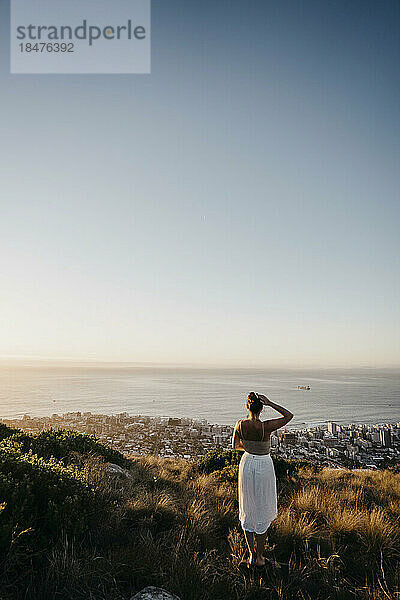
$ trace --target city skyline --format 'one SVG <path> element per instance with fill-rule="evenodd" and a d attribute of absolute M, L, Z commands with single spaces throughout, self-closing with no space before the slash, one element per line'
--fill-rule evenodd
<path fill-rule="evenodd" d="M 211 423 L 206 419 L 179 417 L 135 415 L 124 412 L 112 415 L 82 411 L 71 411 L 63 414 L 55 413 L 46 417 L 39 417 L 27 414 L 21 418 L 4 420 L 5 424 L 12 428 L 16 427 L 31 434 L 44 432 L 50 428 L 63 431 L 66 427 L 81 434 L 95 435 L 102 442 L 128 456 L 141 456 L 149 454 L 170 458 L 183 458 L 187 460 L 200 459 L 210 452 L 218 452 L 231 450 L 234 427 L 229 424 Z M 370 424 L 351 423 L 343 424 L 329 422 L 316 426 L 287 424 L 282 428 L 271 433 L 271 452 L 275 458 L 302 460 L 333 468 L 354 467 L 359 466 L 369 469 L 377 469 L 398 464 L 400 449 L 400 423 Z"/>

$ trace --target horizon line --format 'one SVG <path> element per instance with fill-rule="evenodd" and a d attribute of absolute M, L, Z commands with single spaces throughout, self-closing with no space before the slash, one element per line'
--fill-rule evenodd
<path fill-rule="evenodd" d="M 36 363 L 61 363 L 85 365 L 91 366 L 116 365 L 137 367 L 160 368 L 182 368 L 235 369 L 239 368 L 244 369 L 275 369 L 279 368 L 290 369 L 400 369 L 400 364 L 384 364 L 380 365 L 365 363 L 352 364 L 344 363 L 340 364 L 302 363 L 304 364 L 282 363 L 271 363 L 267 364 L 263 363 L 244 364 L 238 361 L 206 363 L 201 361 L 185 362 L 141 361 L 89 358 L 42 356 L 21 355 L 0 355 L 0 365 L 7 362 L 14 363 L 25 363 L 29 362 Z"/>

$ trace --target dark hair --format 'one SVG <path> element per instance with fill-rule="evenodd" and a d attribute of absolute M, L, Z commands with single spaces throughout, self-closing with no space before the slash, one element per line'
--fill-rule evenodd
<path fill-rule="evenodd" d="M 254 392 L 250 392 L 248 396 L 247 403 L 247 409 L 253 414 L 258 414 L 261 412 L 263 405 L 257 394 Z"/>

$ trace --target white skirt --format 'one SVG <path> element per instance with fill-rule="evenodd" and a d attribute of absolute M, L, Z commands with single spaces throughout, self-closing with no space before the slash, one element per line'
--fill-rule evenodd
<path fill-rule="evenodd" d="M 259 534 L 265 533 L 271 523 L 277 516 L 277 501 L 276 480 L 274 466 L 270 454 L 262 455 L 256 455 L 244 452 L 239 464 L 238 487 L 239 511 L 239 519 L 243 529 L 252 532 Z"/>

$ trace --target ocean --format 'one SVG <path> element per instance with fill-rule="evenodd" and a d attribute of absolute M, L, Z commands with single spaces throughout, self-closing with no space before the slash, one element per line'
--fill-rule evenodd
<path fill-rule="evenodd" d="M 246 414 L 245 405 L 248 392 L 253 390 L 267 395 L 271 400 L 288 408 L 296 415 L 290 425 L 297 428 L 322 424 L 330 420 L 340 423 L 383 423 L 400 421 L 400 369 L 275 369 L 238 368 L 226 369 L 152 367 L 73 365 L 56 365 L 49 363 L 37 365 L 0 365 L 0 418 L 14 418 L 29 414 L 33 416 L 45 416 L 73 411 L 112 414 L 124 412 L 134 415 L 188 417 L 207 420 L 216 424 L 233 424 Z M 273 418 L 277 413 L 268 407 L 263 412 L 264 418 Z M 310 391 L 297 389 L 298 385 L 310 385 Z"/>

